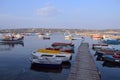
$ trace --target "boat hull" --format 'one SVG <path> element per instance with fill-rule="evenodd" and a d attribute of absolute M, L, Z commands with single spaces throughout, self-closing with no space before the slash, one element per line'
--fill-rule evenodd
<path fill-rule="evenodd" d="M 19 39 L 12 40 L 8 40 L 2 39 L 0 41 L 2 43 L 16 43 L 23 42 L 23 38 L 19 38 Z"/>
<path fill-rule="evenodd" d="M 119 63 L 120 65 L 120 58 L 115 58 L 111 55 L 106 55 L 105 57 L 104 55 L 104 60 L 110 62 L 115 63 Z"/>

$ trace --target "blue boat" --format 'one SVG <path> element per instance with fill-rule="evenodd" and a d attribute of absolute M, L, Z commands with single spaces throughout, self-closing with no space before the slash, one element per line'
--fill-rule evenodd
<path fill-rule="evenodd" d="M 120 44 L 120 40 L 112 39 L 106 39 L 108 40 L 104 40 L 101 42 L 108 44 Z"/>
<path fill-rule="evenodd" d="M 119 63 L 120 65 L 120 55 L 104 55 L 104 60 L 110 62 L 115 63 Z"/>

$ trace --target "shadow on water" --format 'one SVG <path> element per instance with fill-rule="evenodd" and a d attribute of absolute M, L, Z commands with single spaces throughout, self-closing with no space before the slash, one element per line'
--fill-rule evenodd
<path fill-rule="evenodd" d="M 62 71 L 62 69 L 69 69 L 71 67 L 71 63 L 69 62 L 64 62 L 58 67 L 52 67 L 52 68 L 48 66 L 46 67 L 38 65 L 39 64 L 32 63 L 30 69 L 34 71 L 41 72 L 45 72 L 49 73 L 47 72 L 54 73 L 61 73 Z"/>
<path fill-rule="evenodd" d="M 102 65 L 104 67 L 116 68 L 120 68 L 120 63 L 115 63 L 107 61 L 104 61 Z"/>
<path fill-rule="evenodd" d="M 19 42 L 17 43 L 0 43 L 0 51 L 8 51 L 15 47 L 19 45 L 23 47 L 24 47 L 24 42 Z"/>

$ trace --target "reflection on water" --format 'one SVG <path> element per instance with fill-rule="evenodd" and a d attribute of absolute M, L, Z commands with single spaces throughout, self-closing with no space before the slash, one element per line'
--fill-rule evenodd
<path fill-rule="evenodd" d="M 38 65 L 34 64 L 31 64 L 31 68 L 30 69 L 35 71 L 42 72 L 46 72 L 57 73 L 61 73 L 62 69 L 62 67 L 61 66 L 56 68 L 43 67 L 42 67 L 37 64 Z"/>
<path fill-rule="evenodd" d="M 102 65 L 104 67 L 109 67 L 114 68 L 112 67 L 116 68 L 120 68 L 120 64 L 119 63 L 115 63 L 106 61 L 104 61 Z"/>
<path fill-rule="evenodd" d="M 75 44 L 74 49 L 75 50 L 74 54 L 71 55 L 73 56 L 72 59 L 71 58 L 70 63 L 63 63 L 60 68 L 56 69 L 42 68 L 38 66 L 33 65 L 29 59 L 31 56 L 32 51 L 42 48 L 51 47 L 51 44 L 55 42 L 64 42 L 68 43 L 72 42 L 64 39 L 64 35 L 60 33 L 56 34 L 53 34 L 49 40 L 40 39 L 38 36 L 25 36 L 24 41 L 24 43 L 10 44 L 1 44 L 0 42 L 0 49 L 2 49 L 5 51 L 0 51 L 0 80 L 67 80 L 68 75 L 70 71 L 70 69 L 74 62 L 76 53 L 77 53 L 78 47 L 79 46 L 81 42 L 80 40 L 77 40 L 71 41 Z M 8 48 L 8 50 L 5 50 L 5 48 Z"/>
<path fill-rule="evenodd" d="M 89 38 L 89 43 L 91 44 L 90 48 L 91 47 L 90 49 L 92 53 L 91 53 L 94 57 L 94 59 L 99 71 L 100 71 L 101 75 L 101 80 L 120 80 L 120 75 L 119 77 L 120 69 L 119 71 L 120 67 L 120 63 L 116 63 L 105 61 L 103 56 L 99 55 L 96 55 L 95 53 L 96 51 L 92 49 L 92 44 L 101 43 L 100 40 L 91 39 L 91 41 Z M 111 48 L 120 49 L 120 45 L 109 45 L 113 47 Z"/>
<path fill-rule="evenodd" d="M 38 65 L 39 64 L 32 63 L 30 69 L 36 71 L 40 72 L 44 72 L 57 73 L 61 73 L 63 71 L 61 70 L 65 68 L 66 69 L 70 69 L 71 65 L 71 63 L 69 62 L 64 62 L 60 65 L 62 66 L 56 67 L 51 67 L 53 68 L 49 67 L 51 68 L 47 67 L 43 67 Z"/>
<path fill-rule="evenodd" d="M 63 62 L 61 66 L 63 67 L 61 68 L 70 69 L 71 65 L 71 63 L 69 62 Z"/>
<path fill-rule="evenodd" d="M 10 50 L 16 46 L 20 45 L 24 47 L 24 42 L 20 42 L 18 43 L 0 43 L 0 51 L 9 51 Z"/>

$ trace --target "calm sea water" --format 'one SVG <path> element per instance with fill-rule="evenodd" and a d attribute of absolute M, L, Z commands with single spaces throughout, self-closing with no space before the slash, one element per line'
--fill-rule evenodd
<path fill-rule="evenodd" d="M 90 39 L 87 39 L 90 43 L 89 42 L 90 46 L 90 50 L 95 62 L 97 66 L 99 71 L 100 71 L 101 75 L 101 80 L 120 80 L 120 74 L 119 76 L 120 72 L 120 65 L 115 64 L 106 62 L 105 61 L 101 61 L 97 60 L 97 58 L 95 55 L 94 57 L 95 51 L 91 49 L 93 47 L 91 47 L 93 43 L 99 43 L 99 40 L 93 40 L 89 38 Z M 120 51 L 120 44 L 116 45 L 109 45 L 116 49 L 119 49 Z"/>
<path fill-rule="evenodd" d="M 75 52 L 72 55 L 73 57 L 70 63 L 66 63 L 62 64 L 62 68 L 54 69 L 42 68 L 32 65 L 29 59 L 32 52 L 32 51 L 36 50 L 40 48 L 43 48 L 50 47 L 53 42 L 70 42 L 72 41 L 65 40 L 63 34 L 53 34 L 50 40 L 42 40 L 44 39 L 37 37 L 39 36 L 25 36 L 24 41 L 24 43 L 18 44 L 0 44 L 0 80 L 66 80 L 70 71 L 70 69 L 74 61 L 78 46 L 80 45 L 81 41 L 79 40 L 74 40 L 73 42 L 75 45 L 75 49 L 74 47 Z"/>
<path fill-rule="evenodd" d="M 62 34 L 53 34 L 50 40 L 42 40 L 44 39 L 37 37 L 39 36 L 25 36 L 24 43 L 18 44 L 0 44 L 0 80 L 66 80 L 70 71 L 71 68 L 74 62 L 75 56 L 77 52 L 79 46 L 81 42 L 81 40 L 76 40 L 72 41 L 75 44 L 75 49 L 74 47 L 75 52 L 71 55 L 73 56 L 71 61 L 69 62 L 71 63 L 66 63 L 62 64 L 62 68 L 54 69 L 42 68 L 32 65 L 29 59 L 32 51 L 36 50 L 40 48 L 43 48 L 50 47 L 53 42 L 72 42 L 64 39 L 64 35 Z M 93 40 L 89 38 L 86 38 L 85 42 L 89 42 L 91 54 L 92 55 L 97 66 L 99 71 L 100 71 L 101 75 L 101 80 L 120 80 L 120 75 L 119 77 L 120 71 L 120 66 L 115 65 L 106 63 L 103 62 L 105 61 L 97 61 L 95 56 L 94 55 L 95 53 L 96 52 L 91 49 L 91 45 L 94 43 L 98 43 L 98 41 L 97 40 Z M 113 47 L 120 48 L 120 45 L 112 45 Z"/>

